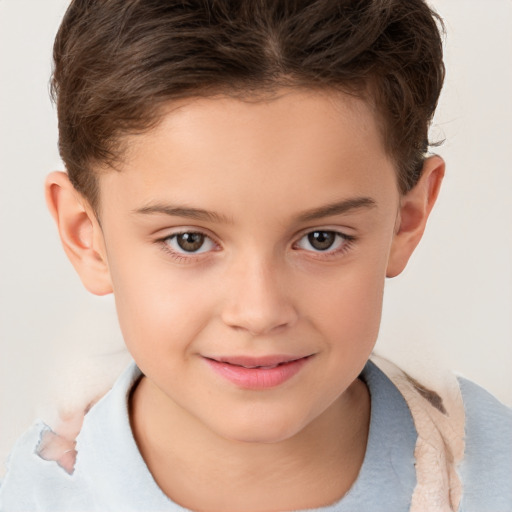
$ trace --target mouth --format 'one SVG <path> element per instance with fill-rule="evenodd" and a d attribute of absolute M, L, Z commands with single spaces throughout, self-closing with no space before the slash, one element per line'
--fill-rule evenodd
<path fill-rule="evenodd" d="M 293 377 L 302 369 L 313 356 L 313 353 L 305 356 L 274 355 L 259 357 L 238 356 L 218 357 L 204 357 L 205 361 L 217 374 L 239 387 L 246 389 L 264 389 L 279 386 Z"/>

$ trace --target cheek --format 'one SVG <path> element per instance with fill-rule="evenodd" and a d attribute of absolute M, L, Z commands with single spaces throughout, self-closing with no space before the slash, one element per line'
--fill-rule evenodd
<path fill-rule="evenodd" d="M 383 262 L 374 261 L 371 265 L 363 262 L 356 262 L 349 266 L 341 268 L 328 277 L 311 284 L 308 293 L 302 292 L 303 297 L 307 297 L 307 305 L 302 309 L 310 314 L 310 322 L 315 323 L 318 330 L 323 331 L 327 339 L 332 340 L 332 348 L 340 349 L 346 353 L 357 351 L 370 347 L 370 351 L 377 338 L 381 316 L 385 275 Z"/>
<path fill-rule="evenodd" d="M 150 265 L 137 261 L 132 261 L 122 258 L 116 266 L 112 278 L 119 321 L 127 347 L 135 358 L 140 359 L 151 352 L 153 358 L 158 354 L 164 356 L 179 349 L 183 351 L 204 323 L 211 305 L 208 290 L 201 289 L 201 280 L 188 278 L 186 273 L 179 272 L 167 263 L 152 261 Z"/>

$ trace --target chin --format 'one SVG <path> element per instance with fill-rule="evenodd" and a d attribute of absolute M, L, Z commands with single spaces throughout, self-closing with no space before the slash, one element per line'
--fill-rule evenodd
<path fill-rule="evenodd" d="M 295 421 L 288 417 L 286 418 L 275 416 L 271 416 L 269 411 L 265 414 L 253 415 L 242 418 L 233 418 L 228 425 L 224 425 L 216 431 L 227 440 L 243 443 L 260 444 L 273 444 L 285 441 L 297 435 L 304 427 L 305 423 L 297 419 Z"/>

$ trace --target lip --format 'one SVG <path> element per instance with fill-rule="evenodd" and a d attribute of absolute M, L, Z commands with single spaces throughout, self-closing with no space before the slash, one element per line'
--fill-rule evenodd
<path fill-rule="evenodd" d="M 310 359 L 313 355 L 302 356 L 270 355 L 261 357 L 239 356 L 217 357 L 203 357 L 207 364 L 218 374 L 237 386 L 246 389 L 261 390 L 275 387 L 280 385 L 287 381 L 297 374 Z"/>

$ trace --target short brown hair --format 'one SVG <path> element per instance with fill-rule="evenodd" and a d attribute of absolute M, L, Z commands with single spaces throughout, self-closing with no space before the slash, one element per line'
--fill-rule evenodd
<path fill-rule="evenodd" d="M 441 34 L 442 22 L 424 0 L 73 0 L 65 15 L 55 40 L 52 94 L 58 106 L 60 152 L 75 188 L 96 208 L 99 195 L 94 167 L 114 164 L 122 152 L 122 135 L 146 130 L 157 123 L 164 103 L 185 97 L 225 94 L 248 96 L 272 91 L 283 86 L 333 89 L 356 94 L 373 103 L 379 115 L 386 149 L 396 162 L 399 188 L 404 194 L 417 183 L 428 146 L 428 129 L 437 104 L 444 77 Z"/>

